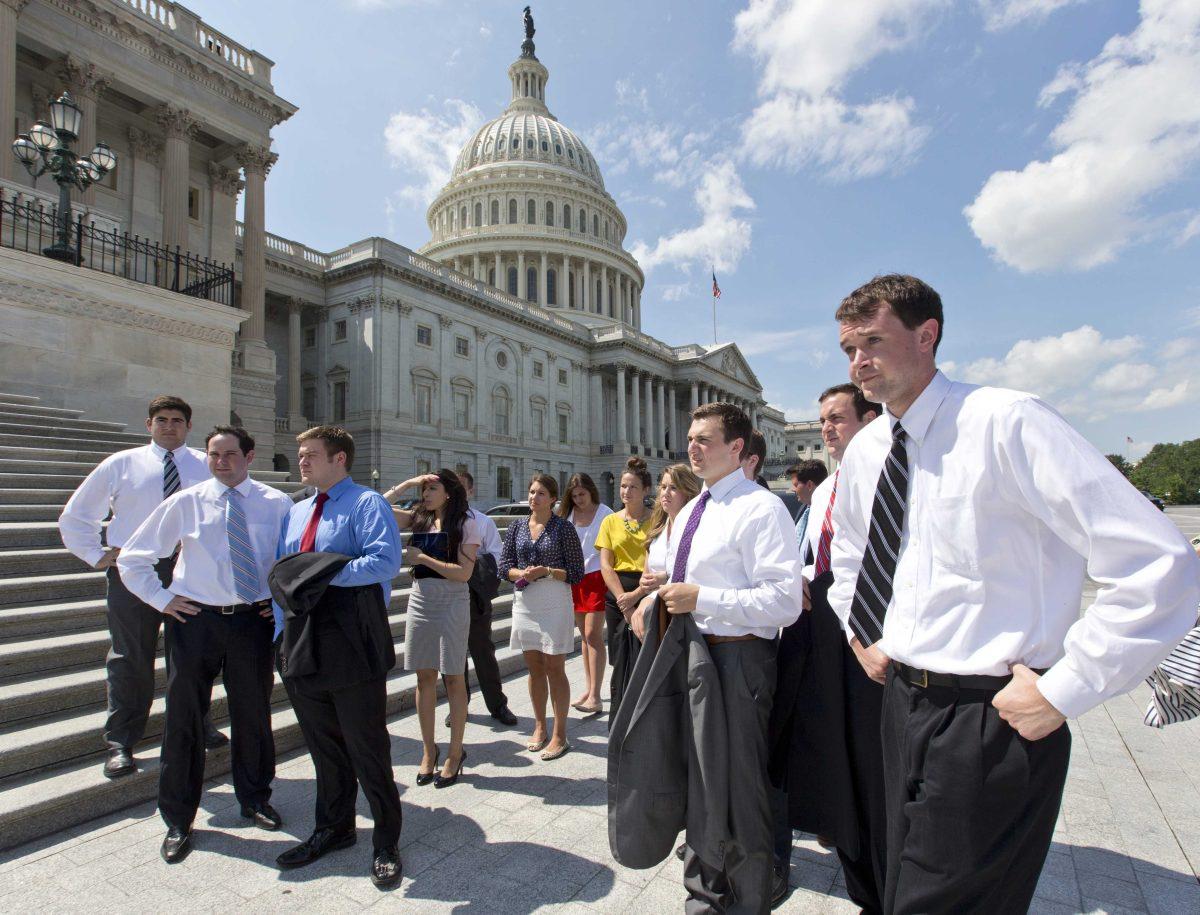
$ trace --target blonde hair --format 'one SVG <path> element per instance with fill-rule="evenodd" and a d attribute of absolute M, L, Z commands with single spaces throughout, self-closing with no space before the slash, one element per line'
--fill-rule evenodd
<path fill-rule="evenodd" d="M 685 504 L 699 494 L 702 488 L 702 482 L 687 464 L 680 463 L 666 467 L 662 476 L 669 476 L 672 484 L 686 495 Z M 651 516 L 646 536 L 646 545 L 648 549 L 651 542 L 665 530 L 669 517 L 660 500 L 656 500 Z"/>

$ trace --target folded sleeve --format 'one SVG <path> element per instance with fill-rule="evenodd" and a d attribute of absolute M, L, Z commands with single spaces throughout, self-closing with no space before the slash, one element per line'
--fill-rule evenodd
<path fill-rule="evenodd" d="M 70 552 L 93 568 L 106 553 L 101 541 L 102 522 L 110 513 L 115 477 L 115 463 L 111 458 L 102 462 L 90 473 L 69 499 L 58 520 L 58 526 L 63 543 Z"/>
<path fill-rule="evenodd" d="M 175 595 L 163 587 L 154 566 L 161 559 L 171 557 L 181 539 L 186 514 L 189 507 L 187 500 L 176 496 L 162 502 L 125 543 L 118 557 L 117 564 L 122 583 L 133 594 L 147 604 L 161 612 Z"/>
<path fill-rule="evenodd" d="M 369 492 L 362 495 L 352 510 L 350 520 L 360 554 L 353 559 L 330 581 L 333 586 L 350 587 L 371 584 L 389 584 L 400 571 L 401 563 L 400 536 L 398 526 L 390 505 L 378 493 Z"/>

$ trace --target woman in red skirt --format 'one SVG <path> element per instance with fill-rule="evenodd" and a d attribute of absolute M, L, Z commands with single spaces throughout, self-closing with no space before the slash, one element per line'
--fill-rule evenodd
<path fill-rule="evenodd" d="M 566 497 L 560 502 L 559 513 L 573 524 L 582 546 L 585 564 L 583 580 L 571 586 L 576 622 L 582 637 L 582 653 L 585 675 L 584 693 L 571 705 L 585 715 L 597 714 L 603 709 L 600 696 L 606 661 L 604 637 L 604 617 L 606 586 L 601 573 L 599 553 L 594 544 L 603 518 L 612 513 L 612 509 L 601 503 L 596 485 L 587 473 L 579 473 L 571 477 L 566 488 Z"/>

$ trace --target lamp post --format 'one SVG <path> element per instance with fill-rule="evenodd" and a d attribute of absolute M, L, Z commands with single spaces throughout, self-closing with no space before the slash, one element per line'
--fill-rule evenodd
<path fill-rule="evenodd" d="M 372 469 L 370 475 L 373 487 L 377 492 L 379 489 L 380 473 L 378 469 Z"/>
<path fill-rule="evenodd" d="M 54 245 L 43 250 L 43 255 L 72 263 L 78 262 L 78 252 L 72 247 L 70 237 L 71 215 L 70 189 L 72 185 L 83 191 L 116 167 L 117 157 L 105 142 L 98 143 L 89 156 L 78 157 L 71 146 L 78 139 L 82 111 L 65 91 L 61 96 L 49 105 L 50 123 L 39 121 L 25 134 L 20 134 L 12 145 L 13 153 L 35 180 L 48 172 L 59 186 L 58 223 L 58 240 Z"/>

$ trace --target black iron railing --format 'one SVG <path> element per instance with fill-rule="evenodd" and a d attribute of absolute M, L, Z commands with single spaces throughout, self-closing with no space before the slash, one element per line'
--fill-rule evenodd
<path fill-rule="evenodd" d="M 227 305 L 233 305 L 234 273 L 231 267 L 138 236 L 100 228 L 78 216 L 71 229 L 71 242 L 75 250 L 75 265 L 191 296 Z M 17 198 L 5 199 L 0 194 L 0 246 L 39 254 L 56 242 L 59 230 L 56 208 L 32 202 L 22 203 Z"/>

